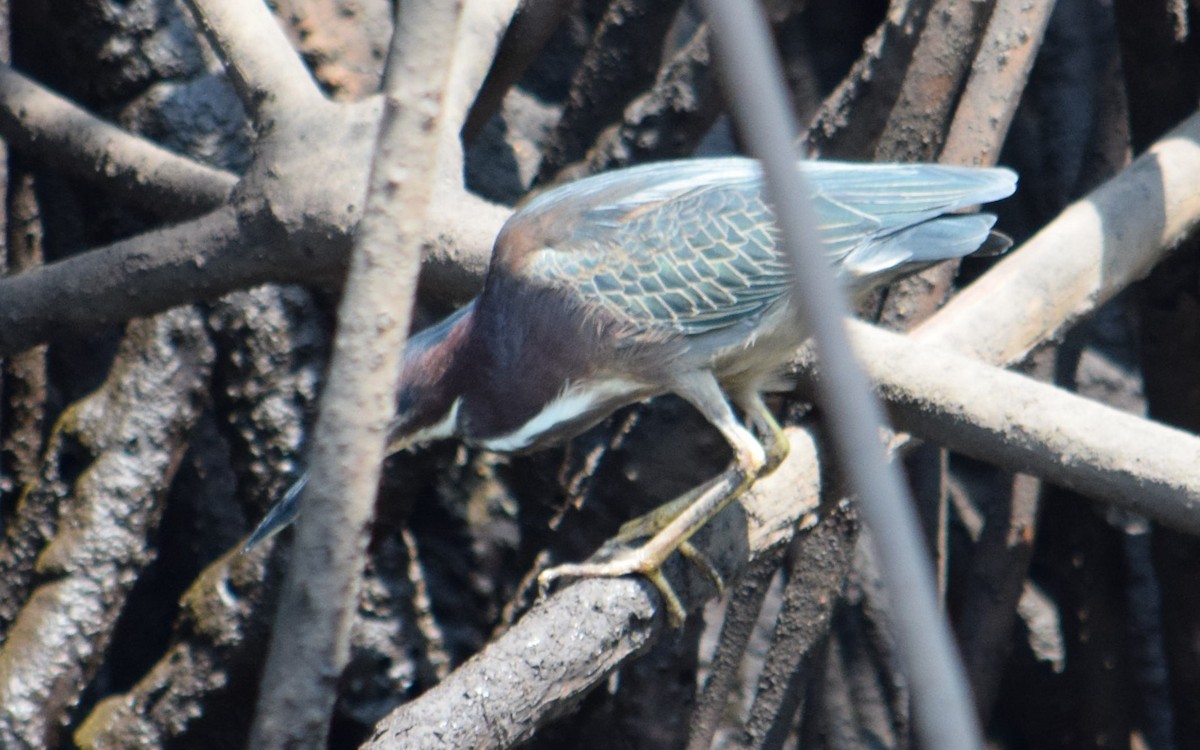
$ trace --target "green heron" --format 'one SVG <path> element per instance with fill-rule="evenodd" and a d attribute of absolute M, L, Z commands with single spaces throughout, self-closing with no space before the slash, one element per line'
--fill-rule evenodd
<path fill-rule="evenodd" d="M 784 460 L 788 444 L 760 394 L 786 387 L 780 370 L 806 338 L 790 303 L 790 263 L 779 246 L 771 212 L 763 198 L 759 165 L 746 158 L 715 158 L 655 163 L 601 174 L 546 191 L 521 206 L 500 231 L 481 294 L 467 306 L 408 340 L 387 451 L 393 452 L 438 439 L 455 438 L 478 448 L 509 453 L 533 450 L 576 436 L 620 407 L 670 392 L 683 397 L 720 431 L 733 449 L 733 465 L 716 479 L 621 530 L 620 542 L 647 535 L 651 539 L 606 561 L 562 566 L 544 574 L 543 583 L 555 577 L 646 575 L 661 591 L 672 619 L 680 620 L 684 610 L 659 570 L 672 551 L 691 552 L 687 538 L 754 481 Z M 946 213 L 1007 197 L 1015 190 L 1016 175 L 1008 170 L 925 165 L 851 164 L 813 161 L 803 164 L 821 224 L 817 231 L 839 276 L 855 297 L 933 263 L 1007 245 L 992 230 L 994 215 Z M 252 535 L 251 545 L 291 521 L 303 479 Z"/>

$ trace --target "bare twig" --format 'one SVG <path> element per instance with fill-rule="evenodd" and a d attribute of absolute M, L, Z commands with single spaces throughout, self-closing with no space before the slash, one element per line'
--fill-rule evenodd
<path fill-rule="evenodd" d="M 445 121 L 443 96 L 452 62 L 461 5 L 437 0 L 400 3 L 385 82 L 387 101 L 379 133 L 366 206 L 339 312 L 339 328 L 311 456 L 310 483 L 302 504 L 306 516 L 300 524 L 267 660 L 251 742 L 255 748 L 323 747 L 336 692 L 336 678 L 347 660 L 351 619 L 364 559 L 366 538 L 403 349 L 407 334 L 416 282 L 424 215 L 431 198 Z"/>
<path fill-rule="evenodd" d="M 138 207 L 148 209 L 165 218 L 178 219 L 195 216 L 218 206 L 227 200 L 237 178 L 231 173 L 203 165 L 119 128 L 92 115 L 71 102 L 39 85 L 6 65 L 0 65 L 0 133 L 8 145 L 25 155 L 73 177 L 97 183 Z"/>
<path fill-rule="evenodd" d="M 252 114 L 260 130 L 269 130 L 276 120 L 289 121 L 287 111 L 325 106 L 329 104 L 291 45 L 281 27 L 264 2 L 233 0 L 189 0 L 188 4 L 199 25 L 226 62 L 227 71 L 243 103 Z"/>

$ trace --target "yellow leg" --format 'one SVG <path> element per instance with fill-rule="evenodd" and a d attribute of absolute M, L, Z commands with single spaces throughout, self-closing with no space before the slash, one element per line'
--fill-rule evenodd
<path fill-rule="evenodd" d="M 781 465 L 790 452 L 790 443 L 785 433 L 757 392 L 752 392 L 737 399 L 737 403 L 743 410 L 763 444 L 765 455 L 765 462 L 757 477 L 770 475 Z M 622 525 L 617 534 L 604 545 L 601 551 L 641 538 L 653 536 L 664 528 L 685 508 L 693 504 L 699 496 L 707 490 L 707 484 L 689 491 Z"/>
<path fill-rule="evenodd" d="M 692 551 L 688 556 L 694 559 L 703 558 L 687 543 L 690 537 L 738 496 L 751 484 L 752 478 L 745 477 L 739 467 L 732 467 L 707 486 L 707 490 L 680 512 L 661 530 L 640 546 L 619 552 L 609 560 L 560 565 L 542 572 L 539 577 L 540 587 L 545 591 L 558 578 L 617 577 L 633 574 L 643 575 L 658 588 L 664 599 L 670 623 L 674 626 L 681 626 L 687 614 L 680 600 L 662 573 L 661 568 L 671 553 L 686 545 Z M 706 559 L 700 566 L 707 575 L 720 579 Z"/>
<path fill-rule="evenodd" d="M 742 409 L 758 437 L 763 442 L 766 453 L 766 464 L 763 469 L 761 476 L 772 474 L 783 462 L 790 452 L 790 443 L 785 432 L 763 401 L 761 395 L 755 391 L 738 396 L 737 400 L 738 406 Z"/>
<path fill-rule="evenodd" d="M 699 409 L 703 415 L 719 429 L 733 447 L 735 460 L 733 466 L 697 490 L 691 491 L 623 527 L 614 542 L 618 544 L 646 535 L 652 536 L 638 547 L 617 552 L 611 559 L 558 566 L 543 572 L 538 578 L 543 591 L 557 578 L 610 577 L 639 574 L 651 581 L 662 594 L 671 624 L 678 627 L 685 620 L 686 611 L 660 569 L 672 553 L 679 549 L 694 562 L 703 558 L 688 542 L 691 536 L 748 488 L 768 465 L 768 453 L 749 431 L 738 422 L 711 374 L 699 372 L 675 390 Z M 783 434 L 760 401 L 755 400 L 775 430 L 767 429 L 773 439 Z M 699 566 L 720 586 L 720 578 L 711 564 L 705 559 Z M 779 448 L 774 448 L 771 458 L 775 458 Z M 605 545 L 604 552 L 611 548 L 611 543 Z"/>

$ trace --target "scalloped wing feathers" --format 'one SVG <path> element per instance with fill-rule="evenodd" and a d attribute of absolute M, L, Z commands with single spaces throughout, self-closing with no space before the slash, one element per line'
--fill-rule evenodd
<path fill-rule="evenodd" d="M 498 238 L 494 262 L 550 285 L 569 289 L 640 330 L 665 328 L 684 335 L 703 334 L 756 316 L 789 293 L 790 264 L 778 246 L 773 216 L 763 199 L 760 168 L 755 161 L 741 157 L 656 163 L 598 175 L 536 196 L 515 214 Z M 923 165 L 854 164 L 812 161 L 803 163 L 820 223 L 818 232 L 837 271 L 859 290 L 897 278 L 897 268 L 909 263 L 925 263 L 970 254 L 987 240 L 995 217 L 985 214 L 941 216 L 951 211 L 1007 197 L 1015 190 L 1016 175 L 1009 170 Z"/>

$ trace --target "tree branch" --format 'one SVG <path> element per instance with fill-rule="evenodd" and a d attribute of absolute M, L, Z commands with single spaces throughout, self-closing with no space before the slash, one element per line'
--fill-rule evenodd
<path fill-rule="evenodd" d="M 571 6 L 558 0 L 521 0 L 512 15 L 510 24 L 499 44 L 486 77 L 480 87 L 479 93 L 464 122 L 461 134 L 463 142 L 469 144 L 473 142 L 487 122 L 499 109 L 509 89 L 517 82 L 554 34 Z"/>
<path fill-rule="evenodd" d="M 81 331 L 267 282 L 337 283 L 344 272 L 350 240 L 361 214 L 371 142 L 378 125 L 380 99 L 359 102 L 280 111 L 276 123 L 283 132 L 274 138 L 259 138 L 253 163 L 228 206 L 189 223 L 148 233 L 13 277 L 0 278 L 0 356 L 19 352 L 64 330 Z M 487 266 L 492 241 L 511 211 L 468 193 L 463 184 L 461 146 L 456 135 L 476 86 L 485 73 L 490 46 L 496 44 L 511 0 L 471 0 L 465 31 L 453 44 L 463 57 L 456 60 L 445 91 L 457 108 L 448 116 L 455 127 L 434 148 L 439 160 L 434 199 L 420 240 L 426 255 L 422 279 L 430 293 L 446 300 L 465 301 L 476 293 Z M 335 161 L 347 168 L 331 171 L 328 166 Z"/>
<path fill-rule="evenodd" d="M 1035 57 L 1039 49 L 1054 5 L 1053 0 L 997 0 L 956 109 L 938 160 L 948 164 L 994 164 L 1001 144 L 992 136 L 996 132 L 1007 132 L 1026 84 Z"/>
<path fill-rule="evenodd" d="M 582 579 L 538 603 L 509 630 L 419 698 L 398 708 L 380 723 L 366 748 L 507 748 L 528 737 L 538 727 L 572 710 L 585 695 L 622 663 L 645 649 L 668 630 L 652 585 L 640 578 Z M 692 541 L 723 575 L 731 574 L 764 555 L 772 556 L 802 528 L 814 525 L 821 488 L 817 443 L 808 431 L 788 427 L 793 452 L 775 473 L 757 483 L 736 503 L 696 533 Z M 665 569 L 676 592 L 694 608 L 714 593 L 710 581 L 695 567 L 673 558 Z"/>
<path fill-rule="evenodd" d="M 364 212 L 339 312 L 338 331 L 311 455 L 309 485 L 301 504 L 305 516 L 299 524 L 264 673 L 250 745 L 257 748 L 324 748 L 339 675 L 348 659 L 351 617 L 357 603 L 369 523 L 384 451 L 385 432 L 392 413 L 401 358 L 409 327 L 424 222 L 439 164 L 438 147 L 447 125 L 443 95 L 449 80 L 462 4 L 443 0 L 415 0 L 400 4 L 385 81 L 386 97 Z"/>
<path fill-rule="evenodd" d="M 25 585 L 41 580 L 5 635 L 0 661 L 0 744 L 7 748 L 35 748 L 70 744 L 62 734 L 67 720 L 111 640 L 118 615 L 141 571 L 155 555 L 146 542 L 161 517 L 161 502 L 182 455 L 185 436 L 198 415 L 202 395 L 209 381 L 213 352 L 197 313 L 187 307 L 132 324 L 104 387 L 74 407 L 59 421 L 37 485 L 24 496 L 19 518 L 52 498 L 58 503 L 52 527 L 54 535 L 37 557 L 36 566 L 14 571 Z M 6 575 L 6 585 L 20 585 Z"/>
<path fill-rule="evenodd" d="M 1200 173 L 1200 114 L 1193 114 L 1115 177 L 1066 210 L 1017 250 L 1010 253 L 983 277 L 960 293 L 934 318 L 913 331 L 916 341 L 934 343 L 980 360 L 1007 366 L 1018 362 L 1039 343 L 1059 336 L 1131 283 L 1141 278 L 1200 223 L 1200 193 L 1195 188 L 1195 175 Z"/>
<path fill-rule="evenodd" d="M 601 132 L 579 165 L 569 166 L 557 175 L 559 179 L 580 173 L 591 174 L 656 158 L 682 157 L 691 153 L 716 120 L 724 104 L 711 66 L 710 35 L 707 24 L 701 24 L 687 41 L 660 70 L 652 88 L 629 103 L 620 122 Z"/>
<path fill-rule="evenodd" d="M 607 126 L 620 119 L 626 102 L 646 89 L 658 71 L 665 38 L 681 4 L 680 0 L 611 0 L 574 75 L 562 114 L 542 148 L 543 156 L 535 183 L 550 182 L 563 167 L 582 158 L 595 137 Z"/>
<path fill-rule="evenodd" d="M 64 174 L 102 186 L 122 199 L 169 219 L 189 218 L 225 203 L 237 180 L 236 176 L 223 170 L 212 168 L 175 153 L 98 118 L 5 65 L 0 65 L 0 135 L 15 150 Z"/>
<path fill-rule="evenodd" d="M 228 206 L 195 220 L 142 235 L 0 280 L 0 356 L 17 353 L 62 331 L 81 332 L 152 313 L 194 300 L 218 296 L 245 285 L 247 278 L 291 277 L 294 282 L 306 273 L 298 264 L 311 264 L 312 260 L 302 248 L 285 245 L 275 246 L 279 254 L 271 254 L 251 242 Z"/>
<path fill-rule="evenodd" d="M 226 68 L 243 104 L 251 114 L 261 132 L 271 127 L 275 121 L 287 119 L 288 113 L 329 104 L 265 3 L 258 0 L 188 0 L 188 4 L 198 24 L 226 63 Z"/>
<path fill-rule="evenodd" d="M 883 159 L 889 161 L 929 161 L 940 156 L 943 135 L 948 132 L 954 113 L 954 105 L 965 81 L 972 70 L 977 49 L 996 0 L 973 2 L 964 8 L 954 0 L 932 0 L 926 18 L 884 128 L 878 140 L 888 147 Z M 995 140 L 994 133 L 1007 131 L 986 120 L 974 120 L 976 124 L 982 123 L 989 139 Z"/>
<path fill-rule="evenodd" d="M 853 326 L 859 356 L 888 401 L 896 427 L 978 459 L 1015 471 L 1031 474 L 1100 501 L 1121 507 L 1182 531 L 1200 535 L 1200 438 L 1014 373 L 1008 372 L 947 350 L 940 350 L 857 322 Z"/>

